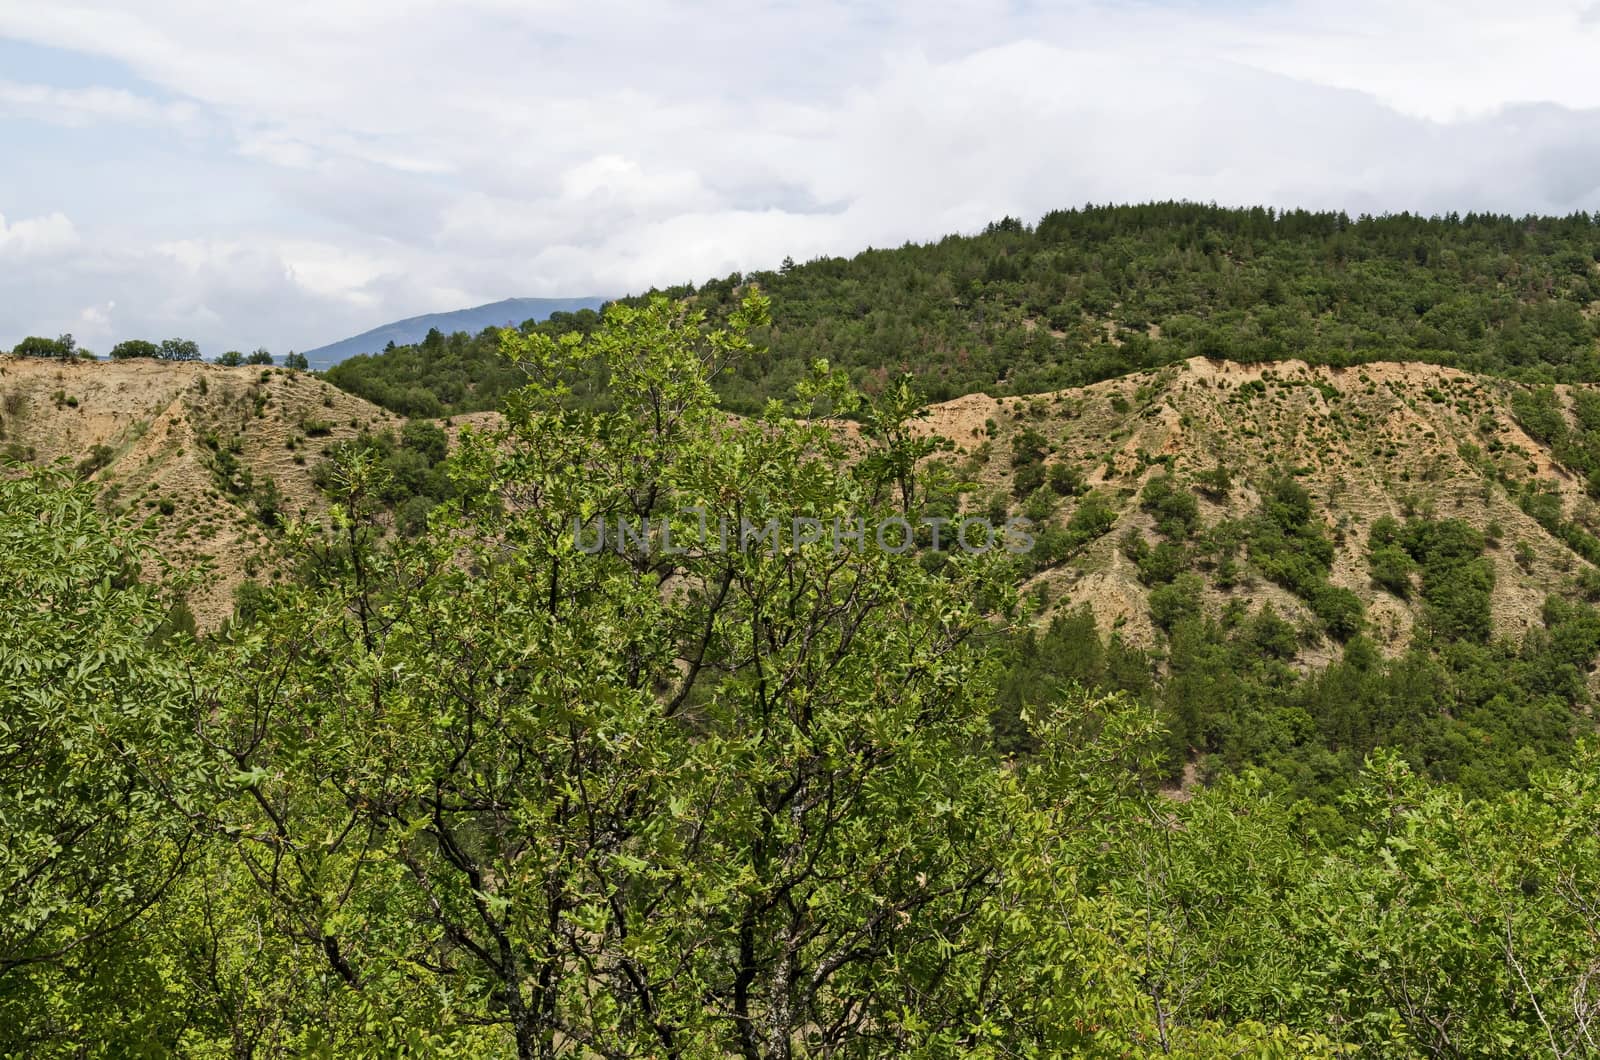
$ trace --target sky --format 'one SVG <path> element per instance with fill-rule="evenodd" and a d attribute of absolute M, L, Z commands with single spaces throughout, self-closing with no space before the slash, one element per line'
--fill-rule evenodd
<path fill-rule="evenodd" d="M 1351 211 L 1558 213 L 1600 210 L 1600 0 L 1170 0 L 1161 3 L 753 0 L 683 4 L 662 0 L 141 0 L 0 0 L 0 345 L 67 332 L 101 354 L 122 338 L 192 337 L 205 349 L 307 349 L 404 317 L 514 297 L 608 296 L 943 235 L 1078 204 L 1176 199 Z"/>

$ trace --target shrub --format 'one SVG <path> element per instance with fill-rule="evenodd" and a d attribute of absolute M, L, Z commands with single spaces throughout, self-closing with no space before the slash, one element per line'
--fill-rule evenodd
<path fill-rule="evenodd" d="M 1403 599 L 1408 599 L 1412 588 L 1411 577 L 1416 565 L 1409 555 L 1397 545 L 1387 545 L 1371 550 L 1368 556 L 1369 568 L 1374 584 Z"/>
<path fill-rule="evenodd" d="M 1042 524 L 1049 520 L 1056 510 L 1058 503 L 1058 499 L 1051 491 L 1041 488 L 1036 490 L 1027 497 L 1023 506 L 1023 515 L 1034 523 Z"/>
<path fill-rule="evenodd" d="M 1059 462 L 1050 465 L 1047 470 L 1047 483 L 1054 492 L 1062 496 L 1075 496 L 1083 492 L 1086 486 L 1085 476 L 1077 467 L 1066 463 Z"/>
<path fill-rule="evenodd" d="M 1162 541 L 1138 560 L 1139 578 L 1147 585 L 1161 585 L 1172 581 L 1189 565 L 1187 550 L 1181 545 L 1171 541 Z"/>
<path fill-rule="evenodd" d="M 1048 450 L 1048 440 L 1034 427 L 1026 427 L 1015 435 L 1012 442 L 1011 465 L 1015 468 L 1042 462 Z"/>
<path fill-rule="evenodd" d="M 1173 476 L 1169 473 L 1150 479 L 1141 494 L 1141 507 L 1156 519 L 1158 532 L 1167 538 L 1178 539 L 1187 537 L 1194 531 L 1198 518 L 1198 508 L 1196 500 L 1192 494 L 1178 486 Z"/>
<path fill-rule="evenodd" d="M 1512 397 L 1512 409 L 1517 420 L 1530 437 L 1547 445 L 1554 445 L 1564 437 L 1567 428 L 1554 391 L 1549 387 L 1539 387 L 1532 390 L 1519 392 Z"/>
<path fill-rule="evenodd" d="M 88 478 L 101 469 L 108 465 L 115 454 L 115 450 L 111 446 L 103 444 L 97 444 L 92 446 L 85 458 L 76 465 L 76 473 L 83 478 Z"/>
<path fill-rule="evenodd" d="M 1346 641 L 1359 632 L 1363 624 L 1364 609 L 1360 599 L 1350 590 L 1325 584 L 1317 589 L 1311 602 L 1313 610 L 1329 634 L 1339 641 Z"/>
<path fill-rule="evenodd" d="M 1044 466 L 1038 463 L 1031 463 L 1018 468 L 1014 474 L 1012 488 L 1013 495 L 1019 499 L 1029 496 L 1039 490 L 1045 485 L 1046 473 Z"/>
<path fill-rule="evenodd" d="M 162 349 L 157 344 L 145 340 L 133 339 L 120 342 L 110 350 L 110 357 L 114 360 L 145 359 L 154 359 L 159 357 Z"/>
<path fill-rule="evenodd" d="M 1200 612 L 1200 600 L 1204 585 L 1197 575 L 1190 573 L 1179 576 L 1170 583 L 1151 590 L 1148 601 L 1153 621 L 1162 629 L 1170 632 L 1180 621 L 1197 616 Z"/>
<path fill-rule="evenodd" d="M 1099 491 L 1092 491 L 1083 497 L 1069 520 L 1066 528 L 1074 547 L 1099 537 L 1111 529 L 1116 520 L 1116 513 Z"/>
<path fill-rule="evenodd" d="M 1225 466 L 1219 463 L 1214 467 L 1196 474 L 1195 480 L 1201 491 L 1211 501 L 1223 501 L 1232 492 L 1232 481 L 1231 474 Z"/>
<path fill-rule="evenodd" d="M 401 431 L 400 442 L 402 447 L 416 452 L 425 458 L 430 465 L 443 460 L 447 454 L 448 440 L 445 431 L 435 423 L 423 420 L 414 420 L 405 424 Z"/>

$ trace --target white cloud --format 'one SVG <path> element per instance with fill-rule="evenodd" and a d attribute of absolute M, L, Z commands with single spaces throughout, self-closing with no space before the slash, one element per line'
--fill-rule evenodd
<path fill-rule="evenodd" d="M 86 306 L 80 310 L 75 324 L 70 333 L 74 335 L 80 346 L 112 339 L 115 335 L 113 319 L 116 304 L 113 299 L 102 304 Z"/>
<path fill-rule="evenodd" d="M 80 243 L 76 230 L 70 219 L 61 213 L 57 212 L 45 216 L 22 220 L 8 224 L 4 215 L 0 213 L 0 260 L 14 260 L 23 261 L 60 255 L 75 248 Z"/>
<path fill-rule="evenodd" d="M 1592 73 L 1600 48 L 1600 24 L 1592 16 L 1592 0 L 1420 0 L 1397 3 L 1387 0 L 1299 0 L 1246 21 L 1228 54 L 1244 62 L 1293 77 L 1366 92 L 1406 113 L 1443 120 L 1486 115 L 1511 102 L 1547 101 L 1580 108 L 1600 107 L 1600 83 Z"/>
<path fill-rule="evenodd" d="M 294 0 L 271 7 L 171 0 L 130 9 L 111 0 L 0 0 L 0 35 L 84 53 L 152 85 L 151 93 L 0 83 L 0 115 L 226 130 L 212 147 L 261 183 L 271 210 L 232 222 L 216 209 L 186 224 L 163 198 L 163 175 L 106 189 L 121 218 L 78 237 L 64 215 L 83 216 L 44 187 L 26 189 L 35 219 L 0 230 L 0 255 L 76 245 L 79 258 L 44 274 L 0 275 L 0 340 L 77 321 L 84 305 L 116 301 L 113 326 L 237 345 L 312 346 L 399 316 L 513 295 L 613 293 L 920 238 L 1084 202 L 1178 198 L 1351 209 L 1554 211 L 1600 208 L 1600 81 L 1589 74 L 1600 40 L 1592 0 L 1526 0 L 1512 8 L 1485 0 L 1294 0 L 1276 5 L 923 3 L 668 3 L 493 0 Z"/>
<path fill-rule="evenodd" d="M 278 131 L 252 131 L 241 131 L 238 135 L 238 151 L 243 156 L 264 161 L 275 166 L 297 169 L 309 169 L 314 167 L 318 153 L 313 147 Z"/>
<path fill-rule="evenodd" d="M 111 121 L 184 126 L 194 122 L 200 112 L 194 104 L 186 102 L 162 103 L 124 90 L 99 87 L 79 88 L 60 88 L 34 83 L 23 83 L 0 79 L 0 113 L 10 112 L 70 126 L 83 126 L 98 121 Z"/>
<path fill-rule="evenodd" d="M 52 86 L 0 80 L 0 114 L 19 114 L 65 125 L 84 126 L 96 122 L 131 122 L 147 125 L 188 126 L 196 121 L 201 110 L 191 102 L 162 102 L 118 88 L 56 88 Z"/>

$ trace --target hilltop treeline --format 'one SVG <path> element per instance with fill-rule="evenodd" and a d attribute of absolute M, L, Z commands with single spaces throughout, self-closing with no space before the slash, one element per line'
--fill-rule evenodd
<path fill-rule="evenodd" d="M 1223 208 L 1185 202 L 1056 210 L 1032 225 L 1006 217 L 977 234 L 817 260 L 668 290 L 717 314 L 729 311 L 747 282 L 754 281 L 774 297 L 775 319 L 761 338 L 771 353 L 716 382 L 729 406 L 747 411 L 789 391 L 813 358 L 826 358 L 869 390 L 902 371 L 915 372 L 926 398 L 937 401 L 975 391 L 1012 395 L 1079 385 L 1195 356 L 1257 361 L 1297 358 L 1316 364 L 1344 365 L 1377 360 L 1420 360 L 1535 381 L 1600 381 L 1595 303 L 1600 300 L 1600 219 L 1582 213 L 1564 218 L 1479 215 L 1350 217 L 1344 213 Z M 344 362 L 327 373 L 335 384 L 406 415 L 491 409 L 517 378 L 500 359 L 494 335 L 431 336 L 426 343 Z M 586 311 L 523 327 L 551 335 L 596 327 L 599 315 Z"/>

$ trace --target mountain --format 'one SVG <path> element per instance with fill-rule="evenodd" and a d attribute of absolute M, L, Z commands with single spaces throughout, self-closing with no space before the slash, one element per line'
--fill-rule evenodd
<path fill-rule="evenodd" d="M 326 509 L 328 500 L 313 478 L 317 466 L 334 444 L 400 427 L 402 420 L 309 374 L 281 369 L 161 361 L 79 362 L 0 357 L 0 457 L 44 464 L 64 459 L 97 483 L 108 505 L 155 519 L 155 547 L 168 562 L 187 569 L 204 566 L 211 572 L 187 599 L 201 630 L 215 630 L 234 610 L 234 590 L 259 569 L 262 580 L 273 574 L 267 552 L 276 516 L 317 515 Z"/>
<path fill-rule="evenodd" d="M 474 334 L 487 327 L 518 326 L 529 320 L 543 321 L 556 312 L 575 312 L 582 309 L 599 309 L 608 299 L 596 297 L 573 298 L 514 298 L 456 311 L 423 315 L 386 324 L 358 335 L 304 352 L 312 369 L 326 368 L 351 356 L 381 352 L 390 342 L 398 346 L 410 345 L 421 341 L 432 328 L 448 335 L 459 331 Z"/>
<path fill-rule="evenodd" d="M 1483 537 L 1482 557 L 1494 568 L 1478 633 L 1518 640 L 1540 626 L 1545 596 L 1575 592 L 1600 555 L 1600 508 L 1585 482 L 1600 454 L 1594 419 L 1600 387 L 1530 385 L 1431 365 L 1380 363 L 1339 369 L 1294 361 L 1255 365 L 1194 359 L 1080 388 L 1015 398 L 974 394 L 929 406 L 917 429 L 950 440 L 953 477 L 964 484 L 953 502 L 965 513 L 1029 514 L 1042 528 L 1027 562 L 1026 587 L 1048 599 L 1050 613 L 1088 607 L 1098 628 L 1142 649 L 1160 649 L 1165 641 L 1162 590 L 1181 569 L 1201 576 L 1189 605 L 1210 616 L 1267 606 L 1305 631 L 1290 656 L 1302 668 L 1316 669 L 1336 657 L 1351 620 L 1389 656 L 1403 650 L 1436 618 L 1426 592 L 1373 574 L 1369 540 L 1377 520 L 1459 520 Z M 285 513 L 326 507 L 312 474 L 328 448 L 362 433 L 398 432 L 407 420 L 304 372 L 151 361 L 69 363 L 0 357 L 0 446 L 8 456 L 79 463 L 116 502 L 139 511 L 173 508 L 163 519 L 169 560 L 222 562 L 225 585 L 201 603 L 207 618 L 224 616 L 241 549 L 263 540 L 252 491 L 217 487 L 229 477 L 275 482 Z M 1306 519 L 1329 553 L 1309 576 L 1288 575 L 1249 527 L 1281 477 L 1306 491 Z M 1156 478 L 1194 499 L 1180 535 L 1147 493 Z M 1354 620 L 1330 612 L 1323 587 L 1348 591 L 1361 612 Z M 1148 554 L 1171 538 L 1173 570 L 1159 570 Z M 468 417 L 490 426 L 499 416 L 487 412 Z"/>
<path fill-rule="evenodd" d="M 1252 364 L 1293 359 L 1323 365 L 1422 361 L 1484 374 L 1565 383 L 1600 381 L 1600 216 L 1545 217 L 1388 215 L 1379 217 L 1158 203 L 1052 212 L 1031 226 L 1005 218 L 980 233 L 805 262 L 617 299 L 635 305 L 657 293 L 688 301 L 715 321 L 726 319 L 753 282 L 772 299 L 772 324 L 754 337 L 769 351 L 757 363 L 718 377 L 715 385 L 728 408 L 753 414 L 773 396 L 785 400 L 816 359 L 824 359 L 869 391 L 903 372 L 915 373 L 919 394 L 933 402 L 979 391 L 997 396 L 1059 391 L 1202 355 Z M 471 368 L 470 379 L 444 369 L 437 354 L 382 353 L 335 382 L 397 412 L 497 408 L 499 383 L 515 384 L 515 373 L 492 371 L 496 342 L 470 339 L 452 348 L 450 356 Z M 594 326 L 592 321 L 562 319 L 539 327 L 548 334 Z"/>
<path fill-rule="evenodd" d="M 993 649 L 1004 677 L 992 716 L 1000 747 L 1026 752 L 1028 704 L 1065 684 L 1127 694 L 1151 705 L 1167 733 L 1157 774 L 1177 792 L 1250 766 L 1271 770 L 1288 797 L 1330 806 L 1378 746 L 1402 747 L 1417 767 L 1480 797 L 1527 785 L 1538 770 L 1565 762 L 1579 733 L 1592 732 L 1600 678 L 1600 386 L 1522 382 L 1412 362 L 1317 367 L 1298 360 L 1251 365 L 1199 357 L 1089 385 L 1026 396 L 969 395 L 928 406 L 914 429 L 946 440 L 917 503 L 922 516 L 1030 521 L 1031 546 L 1018 557 L 1017 586 L 1028 606 Z M 176 567 L 214 572 L 188 599 L 199 629 L 217 629 L 244 585 L 306 576 L 272 553 L 278 519 L 327 510 L 325 460 L 346 442 L 374 445 L 382 524 L 405 536 L 450 494 L 450 476 L 435 466 L 464 427 L 493 428 L 500 413 L 456 411 L 436 426 L 425 415 L 406 420 L 309 373 L 149 361 L 78 363 L 0 358 L 0 457 L 69 461 L 99 485 L 107 505 L 156 518 L 156 547 Z M 917 557 L 934 570 L 953 560 L 949 525 L 941 548 Z M 839 424 L 848 451 L 865 442 L 855 423 Z"/>
<path fill-rule="evenodd" d="M 1442 618 L 1415 566 L 1392 578 L 1373 565 L 1373 529 L 1382 520 L 1410 523 L 1455 521 L 1476 534 L 1489 579 L 1471 635 L 1519 640 L 1541 625 L 1545 597 L 1575 592 L 1600 555 L 1600 506 L 1585 485 L 1590 436 L 1582 417 L 1600 405 L 1600 387 L 1537 387 L 1430 365 L 1379 363 L 1340 369 L 1293 361 L 1256 365 L 1195 359 L 1077 389 L 1004 399 L 974 394 L 930 407 L 918 430 L 952 440 L 955 477 L 968 484 L 963 511 L 1029 511 L 1043 529 L 1028 557 L 1027 589 L 1041 593 L 1053 612 L 1088 608 L 1097 627 L 1143 649 L 1162 649 L 1170 622 L 1160 591 L 1187 571 L 1198 575 L 1188 607 L 1219 620 L 1232 607 L 1251 614 L 1268 605 L 1304 633 L 1288 656 L 1305 668 L 1324 667 L 1358 628 L 1386 654 L 1400 653 Z M 1304 496 L 1297 539 L 1268 541 L 1259 522 L 1284 481 Z M 1537 438 L 1535 408 L 1551 408 L 1562 435 L 1553 445 Z M 1327 604 L 1328 590 L 1344 590 L 1360 616 L 1342 614 Z M 1323 556 L 1298 569 L 1291 561 L 1321 551 Z"/>
<path fill-rule="evenodd" d="M 943 482 L 924 503 L 943 515 L 1033 519 L 1033 546 L 1021 555 L 1021 589 L 1033 613 L 1001 660 L 1006 672 L 994 718 L 1003 743 L 1027 751 L 1027 710 L 1053 689 L 1077 684 L 1154 703 L 1169 734 L 1160 769 L 1179 790 L 1251 766 L 1271 770 L 1288 796 L 1328 804 L 1359 774 L 1367 755 L 1380 746 L 1401 747 L 1415 766 L 1478 796 L 1526 785 L 1539 768 L 1565 760 L 1576 734 L 1593 732 L 1600 652 L 1600 387 L 1532 385 L 1430 365 L 1384 362 L 1341 368 L 1288 361 L 1256 366 L 1194 357 L 1156 370 L 1033 397 L 970 395 L 931 407 L 921 429 L 953 441 Z"/>

